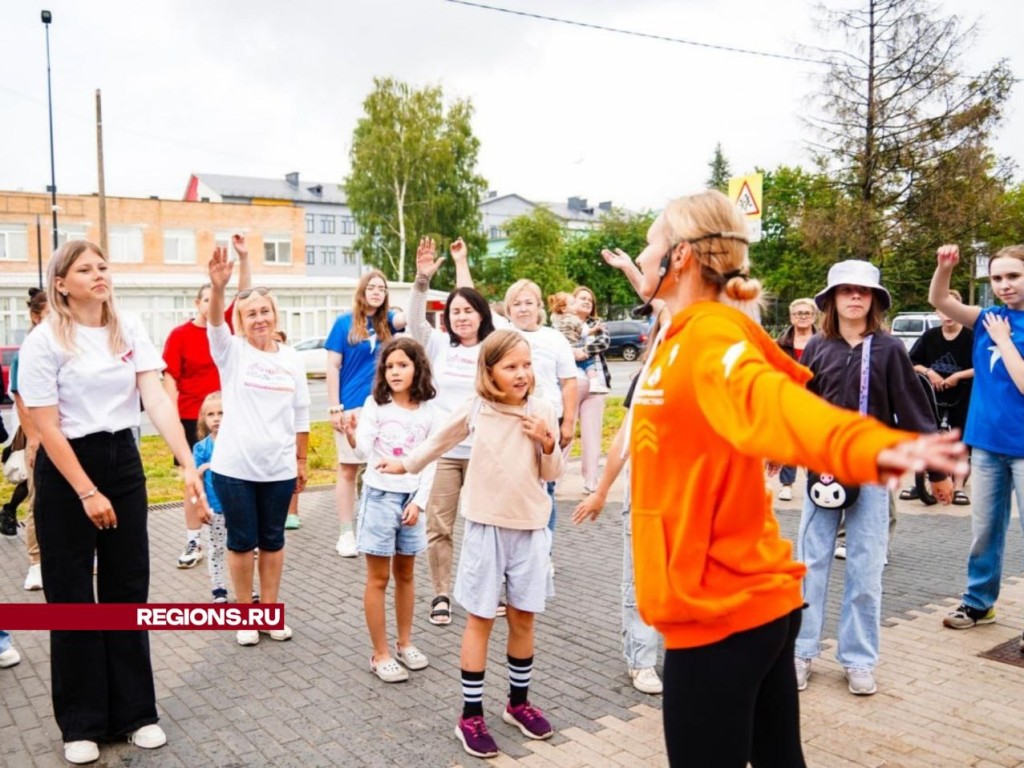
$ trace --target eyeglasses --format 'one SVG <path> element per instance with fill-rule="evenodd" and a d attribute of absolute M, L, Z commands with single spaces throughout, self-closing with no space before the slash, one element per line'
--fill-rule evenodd
<path fill-rule="evenodd" d="M 249 298 L 254 292 L 261 296 L 265 296 L 269 294 L 270 290 L 264 287 L 254 287 L 237 292 L 236 296 L 236 300 L 243 300 Z"/>
<path fill-rule="evenodd" d="M 790 313 L 792 317 L 805 318 L 813 318 L 815 313 L 812 311 L 795 311 Z"/>

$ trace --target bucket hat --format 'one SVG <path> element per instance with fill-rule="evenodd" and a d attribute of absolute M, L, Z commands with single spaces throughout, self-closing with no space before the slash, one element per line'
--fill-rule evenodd
<path fill-rule="evenodd" d="M 891 307 L 891 297 L 889 293 L 880 283 L 880 273 L 877 267 L 869 262 L 862 260 L 844 260 L 833 265 L 828 271 L 827 287 L 814 296 L 815 303 L 820 310 L 824 310 L 824 299 L 837 285 L 853 285 L 872 289 L 880 303 L 881 308 L 884 312 Z"/>

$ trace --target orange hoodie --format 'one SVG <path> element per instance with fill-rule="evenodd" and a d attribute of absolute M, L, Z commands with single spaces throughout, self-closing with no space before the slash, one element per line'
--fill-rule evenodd
<path fill-rule="evenodd" d="M 804 389 L 812 374 L 788 357 L 754 321 L 739 311 L 718 302 L 698 302 L 674 317 L 635 394 L 630 450 L 632 465 L 632 535 L 638 607 L 642 618 L 664 635 L 668 649 L 702 646 L 780 618 L 803 605 L 800 581 L 806 568 L 792 559 L 792 545 L 781 537 L 764 478 L 764 459 L 830 471 L 847 482 L 878 483 L 877 453 L 915 435 L 891 429 L 874 420 L 830 405 Z"/>

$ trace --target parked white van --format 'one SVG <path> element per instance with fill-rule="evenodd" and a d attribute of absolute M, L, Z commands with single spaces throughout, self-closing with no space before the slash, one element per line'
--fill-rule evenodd
<path fill-rule="evenodd" d="M 920 336 L 928 329 L 940 326 L 942 322 L 935 312 L 900 312 L 893 318 L 891 326 L 891 333 L 902 340 L 908 352 Z"/>

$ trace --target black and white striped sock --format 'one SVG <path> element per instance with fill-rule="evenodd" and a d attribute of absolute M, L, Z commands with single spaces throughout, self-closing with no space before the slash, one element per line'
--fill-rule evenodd
<path fill-rule="evenodd" d="M 507 659 L 508 663 L 510 690 L 510 703 L 513 707 L 525 703 L 528 699 L 528 693 L 532 672 L 533 660 L 532 656 L 524 659 L 516 658 L 509 655 Z"/>
<path fill-rule="evenodd" d="M 463 699 L 463 718 L 466 718 L 483 715 L 482 699 L 485 671 L 469 671 L 461 669 L 461 679 Z"/>

